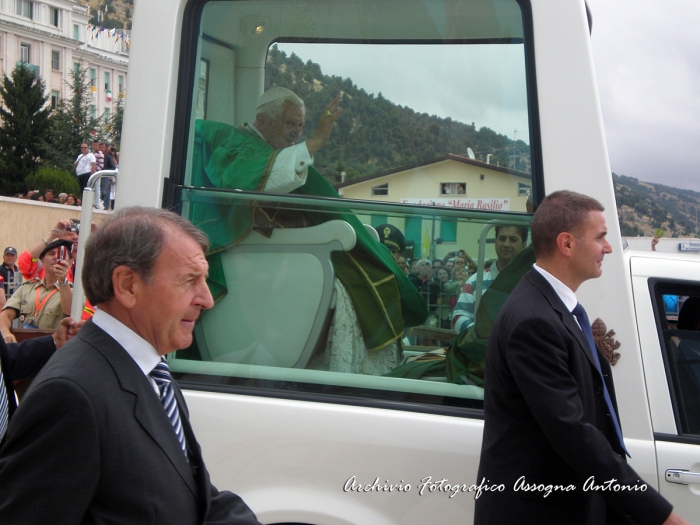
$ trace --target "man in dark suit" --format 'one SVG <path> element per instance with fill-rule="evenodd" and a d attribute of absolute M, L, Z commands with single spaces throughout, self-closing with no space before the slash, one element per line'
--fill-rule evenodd
<path fill-rule="evenodd" d="M 184 398 L 170 377 L 164 355 L 191 344 L 194 324 L 202 310 L 214 306 L 207 284 L 206 238 L 186 220 L 167 211 L 150 208 L 131 208 L 118 212 L 93 234 L 86 247 L 83 281 L 87 298 L 98 307 L 96 314 L 66 346 L 65 350 L 55 355 L 36 378 L 10 424 L 0 458 L 0 521 L 3 525 L 108 523 L 189 525 L 194 524 L 231 524 L 260 525 L 254 514 L 239 497 L 229 492 L 219 492 L 211 483 L 190 424 Z"/>
<path fill-rule="evenodd" d="M 13 381 L 34 378 L 58 348 L 77 332 L 78 326 L 72 318 L 64 318 L 53 335 L 29 339 L 19 343 L 6 344 L 0 336 L 0 448 L 2 445 L 8 422 L 12 417 L 17 407 L 14 391 Z"/>
<path fill-rule="evenodd" d="M 494 325 L 486 357 L 484 405 L 485 423 L 478 478 L 490 486 L 502 485 L 502 489 L 483 493 L 476 501 L 475 524 L 602 525 L 607 523 L 686 524 L 685 520 L 672 513 L 671 505 L 643 481 L 625 461 L 626 450 L 619 423 L 610 366 L 595 347 L 588 319 L 574 293 L 584 281 L 601 276 L 604 255 L 611 252 L 602 205 L 589 197 L 564 190 L 546 197 L 532 219 L 532 239 L 537 263 L 521 280 L 505 303 Z M 626 489 L 605 488 L 608 482 Z"/>

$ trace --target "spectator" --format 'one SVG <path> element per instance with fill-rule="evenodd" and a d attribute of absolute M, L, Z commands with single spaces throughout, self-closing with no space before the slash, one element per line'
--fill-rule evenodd
<path fill-rule="evenodd" d="M 73 260 L 77 251 L 77 246 L 79 230 L 79 219 L 66 219 L 58 222 L 48 234 L 29 249 L 19 255 L 18 268 L 24 279 L 30 279 L 43 277 L 42 269 L 40 265 L 39 256 L 47 246 L 57 240 L 67 240 L 73 243 Z M 73 281 L 72 270 L 68 277 L 69 281 Z"/>
<path fill-rule="evenodd" d="M 495 248 L 497 257 L 496 262 L 483 272 L 482 295 L 500 273 L 525 247 L 527 242 L 528 230 L 526 226 L 514 226 L 500 225 L 495 228 L 496 234 Z M 452 322 L 455 332 L 459 333 L 474 325 L 474 314 L 475 292 L 477 284 L 478 274 L 470 277 L 465 284 L 454 311 Z"/>
<path fill-rule="evenodd" d="M 51 188 L 45 190 L 44 197 L 44 202 L 49 202 L 54 203 L 59 202 L 55 198 L 53 189 L 49 189 Z"/>
<path fill-rule="evenodd" d="M 6 344 L 16 342 L 14 335 L 10 331 L 12 321 L 19 316 L 24 328 L 29 328 L 49 330 L 57 328 L 63 318 L 70 315 L 72 296 L 71 282 L 66 278 L 70 269 L 72 242 L 65 240 L 57 240 L 47 245 L 40 255 L 44 271 L 44 277 L 32 279 L 23 283 L 7 302 L 0 315 L 0 331 Z M 65 248 L 66 259 L 59 260 L 59 252 L 61 247 Z"/>
<path fill-rule="evenodd" d="M 59 193 L 58 202 L 60 204 L 65 204 L 67 199 L 67 194 L 62 192 L 63 193 Z"/>
<path fill-rule="evenodd" d="M 68 194 L 65 203 L 67 205 L 77 206 L 78 205 L 78 201 L 77 197 L 73 194 Z"/>
<path fill-rule="evenodd" d="M 100 200 L 101 199 L 106 210 L 111 209 L 110 186 L 111 184 L 111 178 L 106 177 L 101 180 Z M 104 158 L 104 170 L 116 170 L 116 164 L 113 157 L 111 149 L 107 149 L 105 144 L 101 142 L 100 147 L 103 148 Z"/>
<path fill-rule="evenodd" d="M 88 147 L 87 143 L 81 143 L 81 152 L 74 163 L 81 193 L 85 188 L 90 177 L 96 170 L 96 159 L 94 154 L 90 153 Z"/>
<path fill-rule="evenodd" d="M 11 296 L 16 290 L 22 282 L 22 277 L 16 264 L 17 258 L 17 250 L 13 247 L 9 246 L 4 249 L 3 261 L 0 267 L 0 278 L 2 281 L 4 290 L 6 297 Z"/>
<path fill-rule="evenodd" d="M 409 279 L 419 291 L 428 305 L 429 310 L 434 317 L 437 306 L 439 304 L 440 292 L 441 286 L 433 279 L 431 263 L 429 259 L 420 259 L 416 265 L 416 273 L 409 275 Z"/>
<path fill-rule="evenodd" d="M 399 256 L 397 260 L 398 265 L 407 276 L 409 274 L 408 270 L 406 260 L 403 256 Z"/>
<path fill-rule="evenodd" d="M 104 151 L 101 146 L 101 144 L 97 141 L 93 141 L 92 146 L 92 151 L 96 161 L 96 171 L 100 171 L 104 169 Z"/>

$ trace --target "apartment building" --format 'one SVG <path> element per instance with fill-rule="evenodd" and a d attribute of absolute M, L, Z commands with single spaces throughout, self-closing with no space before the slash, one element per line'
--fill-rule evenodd
<path fill-rule="evenodd" d="M 102 31 L 89 25 L 88 8 L 73 0 L 0 0 L 0 73 L 9 76 L 18 63 L 23 62 L 32 67 L 45 82 L 50 104 L 55 107 L 61 98 L 70 96 L 71 71 L 78 67 L 86 69 L 91 82 L 92 98 L 91 110 L 94 116 L 110 117 L 120 93 L 125 94 L 127 82 L 129 31 Z"/>

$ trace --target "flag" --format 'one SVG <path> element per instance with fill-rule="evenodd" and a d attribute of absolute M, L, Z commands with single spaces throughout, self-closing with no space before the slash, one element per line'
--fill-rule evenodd
<path fill-rule="evenodd" d="M 107 102 L 111 102 L 112 100 L 112 94 L 111 90 L 106 90 L 106 100 Z"/>
<path fill-rule="evenodd" d="M 422 249 L 422 258 L 429 258 L 430 254 L 431 242 L 430 234 L 428 230 L 428 221 L 423 221 L 423 231 L 421 247 Z"/>

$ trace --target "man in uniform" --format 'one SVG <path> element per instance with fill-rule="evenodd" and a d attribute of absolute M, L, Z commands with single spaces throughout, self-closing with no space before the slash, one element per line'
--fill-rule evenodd
<path fill-rule="evenodd" d="M 273 227 L 308 226 L 334 219 L 343 219 L 352 226 L 357 236 L 357 246 L 349 252 L 334 252 L 332 256 L 336 276 L 354 304 L 367 351 L 376 351 L 400 342 L 404 327 L 419 325 L 428 315 L 426 304 L 393 259 L 392 254 L 373 238 L 353 213 L 348 210 L 333 213 L 307 206 L 304 212 L 289 212 L 276 208 L 234 203 L 218 209 L 209 205 L 193 205 L 193 222 L 204 229 L 214 245 L 210 258 L 210 285 L 216 299 L 226 292 L 221 265 L 215 261 L 216 253 L 240 242 L 254 229 L 269 236 Z M 338 194 L 313 166 L 313 156 L 329 140 L 333 125 L 342 112 L 340 94 L 327 105 L 311 138 L 298 144 L 305 121 L 305 103 L 290 90 L 277 87 L 263 93 L 258 102 L 255 120 L 238 128 L 216 122 L 200 120 L 196 121 L 193 169 L 194 185 L 219 188 L 313 195 L 339 198 Z"/>
<path fill-rule="evenodd" d="M 67 276 L 71 263 L 71 255 L 72 242 L 65 240 L 57 240 L 47 245 L 39 256 L 45 271 L 43 278 L 35 278 L 25 282 L 20 287 L 8 300 L 0 316 L 0 331 L 5 342 L 10 343 L 17 341 L 10 331 L 13 320 L 19 317 L 23 324 L 22 328 L 31 328 L 49 330 L 57 328 L 63 318 L 70 315 L 72 296 L 72 290 Z M 60 247 L 64 248 L 65 259 L 59 259 Z"/>

